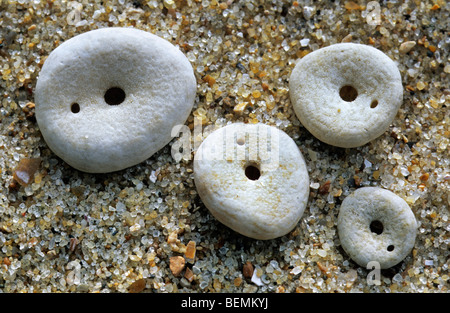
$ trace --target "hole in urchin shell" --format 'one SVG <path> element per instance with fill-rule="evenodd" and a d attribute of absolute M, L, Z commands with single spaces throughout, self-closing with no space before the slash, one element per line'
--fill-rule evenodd
<path fill-rule="evenodd" d="M 242 137 L 241 137 L 237 139 L 236 142 L 238 145 L 244 145 L 245 143 L 245 139 Z"/>
<path fill-rule="evenodd" d="M 258 180 L 261 175 L 259 168 L 254 165 L 248 165 L 245 169 L 245 174 L 248 179 L 253 180 Z"/>
<path fill-rule="evenodd" d="M 71 112 L 74 113 L 79 113 L 80 111 L 80 105 L 77 103 L 73 103 L 71 106 Z"/>
<path fill-rule="evenodd" d="M 378 235 L 382 233 L 384 228 L 383 229 L 383 225 L 380 221 L 376 220 L 370 223 L 370 228 L 371 232 L 376 233 Z"/>
<path fill-rule="evenodd" d="M 390 245 L 387 247 L 387 251 L 392 252 L 394 249 L 394 245 Z"/>
<path fill-rule="evenodd" d="M 110 105 L 118 105 L 122 103 L 125 99 L 126 96 L 124 90 L 118 87 L 112 87 L 105 92 L 104 98 L 106 103 Z"/>
<path fill-rule="evenodd" d="M 372 101 L 372 102 L 370 106 L 370 108 L 376 108 L 378 106 L 378 102 L 379 101 L 376 100 Z"/>
<path fill-rule="evenodd" d="M 357 90 L 352 86 L 348 85 L 346 85 L 342 87 L 339 92 L 340 96 L 343 100 L 347 102 L 351 102 L 355 100 L 357 98 L 358 94 Z"/>

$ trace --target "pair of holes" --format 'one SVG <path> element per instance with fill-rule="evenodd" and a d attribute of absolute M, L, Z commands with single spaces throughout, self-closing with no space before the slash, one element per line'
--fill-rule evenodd
<path fill-rule="evenodd" d="M 342 99 L 347 102 L 351 102 L 355 100 L 357 98 L 358 94 L 357 90 L 353 86 L 347 85 L 345 85 L 340 89 L 339 94 Z M 378 106 L 378 102 L 377 100 L 373 100 L 370 105 L 370 108 L 375 108 Z"/>
<path fill-rule="evenodd" d="M 254 181 L 259 179 L 261 175 L 259 167 L 255 164 L 250 164 L 245 167 L 244 171 L 247 178 Z M 236 143 L 241 146 L 245 144 L 245 139 L 241 137 L 236 140 Z"/>
<path fill-rule="evenodd" d="M 371 232 L 376 233 L 374 234 L 380 235 L 384 230 L 383 224 L 379 221 L 377 220 L 375 220 L 371 222 L 369 227 L 370 227 Z M 394 245 L 390 245 L 387 247 L 387 251 L 391 252 L 395 249 Z"/>
<path fill-rule="evenodd" d="M 105 102 L 109 105 L 118 105 L 122 103 L 125 99 L 126 95 L 123 89 L 122 89 L 118 87 L 112 87 L 105 92 L 104 97 Z M 79 104 L 74 102 L 71 106 L 71 112 L 74 113 L 79 113 L 81 108 Z"/>

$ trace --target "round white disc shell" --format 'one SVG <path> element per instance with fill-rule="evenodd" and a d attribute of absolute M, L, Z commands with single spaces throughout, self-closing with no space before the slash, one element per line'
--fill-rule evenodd
<path fill-rule="evenodd" d="M 172 139 L 171 132 L 173 125 L 184 124 L 191 111 L 194 102 L 196 90 L 196 81 L 191 64 L 180 50 L 167 41 L 153 34 L 133 28 L 104 28 L 81 34 L 70 39 L 59 46 L 49 55 L 39 75 L 35 94 L 37 122 L 45 140 L 52 151 L 73 167 L 82 171 L 96 173 L 117 171 L 140 163 L 165 146 Z M 125 100 L 116 106 L 107 104 L 104 97 L 107 90 L 114 87 L 121 88 L 125 93 Z M 71 107 L 73 103 L 78 103 L 80 109 L 78 113 L 73 113 Z"/>
<path fill-rule="evenodd" d="M 379 50 L 367 45 L 351 43 L 341 43 L 325 47 L 308 54 L 299 60 L 291 74 L 289 84 L 291 100 L 296 114 L 304 127 L 320 140 L 331 145 L 347 148 L 355 147 L 363 145 L 378 137 L 385 132 L 395 117 L 402 102 L 403 90 L 400 72 L 395 64 L 389 57 Z M 357 97 L 352 101 L 345 101 L 340 95 L 340 89 L 345 86 L 352 86 L 357 92 Z"/>
<path fill-rule="evenodd" d="M 339 212 L 337 225 L 339 237 L 342 247 L 351 258 L 361 266 L 366 267 L 369 262 L 374 261 L 378 262 L 382 269 L 391 267 L 402 261 L 411 251 L 415 243 L 417 227 L 417 223 L 414 215 L 407 203 L 401 198 L 390 191 L 376 187 L 365 187 L 357 189 L 353 194 L 346 197 L 342 203 Z M 371 230 L 371 224 L 375 221 L 381 222 L 382 228 L 382 232 L 378 233 Z"/>
<path fill-rule="evenodd" d="M 219 129 L 210 134 L 201 144 L 195 155 L 194 164 L 194 174 L 196 187 L 203 202 L 209 210 L 220 222 L 239 233 L 255 239 L 271 239 L 285 235 L 296 226 L 303 213 L 307 203 L 309 194 L 309 178 L 304 158 L 294 141 L 284 132 L 274 127 L 262 124 L 252 124 L 234 123 Z M 255 180 L 249 179 L 245 172 L 248 166 L 256 166 L 260 171 L 260 177 Z"/>

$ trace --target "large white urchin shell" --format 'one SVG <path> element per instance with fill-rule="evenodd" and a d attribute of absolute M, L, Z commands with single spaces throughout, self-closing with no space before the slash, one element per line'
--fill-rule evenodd
<path fill-rule="evenodd" d="M 382 269 L 391 267 L 402 261 L 411 251 L 415 243 L 417 228 L 417 223 L 414 215 L 407 203 L 401 198 L 392 192 L 378 187 L 364 187 L 358 189 L 352 194 L 345 198 L 340 208 L 337 225 L 339 237 L 342 247 L 351 258 L 361 266 L 366 267 L 369 262 L 374 261 L 379 263 Z"/>
<path fill-rule="evenodd" d="M 296 114 L 305 128 L 321 141 L 331 145 L 347 148 L 361 146 L 373 140 L 383 134 L 388 128 L 397 113 L 402 102 L 403 92 L 401 76 L 396 64 L 389 57 L 379 50 L 367 45 L 351 43 L 339 43 L 317 50 L 300 59 L 291 74 L 289 84 L 291 100 Z"/>
<path fill-rule="evenodd" d="M 204 140 L 195 154 L 194 165 L 194 172 L 195 184 L 202 201 L 209 210 L 220 222 L 239 233 L 255 239 L 271 239 L 285 235 L 297 225 L 306 207 L 309 194 L 309 177 L 304 159 L 299 149 L 293 140 L 284 132 L 274 127 L 262 124 L 252 124 L 234 123 L 214 131 Z"/>
<path fill-rule="evenodd" d="M 157 36 L 141 30 L 130 28 L 103 28 L 78 35 L 63 43 L 53 51 L 46 60 L 38 78 L 35 95 L 37 121 L 41 132 L 50 149 L 70 165 L 82 171 L 96 173 L 117 171 L 140 163 L 165 146 L 172 139 L 171 130 L 175 125 L 184 124 L 193 106 L 196 90 L 196 81 L 191 64 L 180 50 L 167 41 Z"/>

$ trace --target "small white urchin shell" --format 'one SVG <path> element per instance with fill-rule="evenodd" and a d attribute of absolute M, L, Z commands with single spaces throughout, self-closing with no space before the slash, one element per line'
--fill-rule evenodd
<path fill-rule="evenodd" d="M 380 263 L 380 268 L 385 269 L 394 266 L 403 260 L 411 251 L 415 243 L 417 228 L 417 223 L 414 215 L 407 203 L 401 198 L 390 191 L 377 187 L 365 187 L 357 189 L 353 194 L 346 197 L 341 205 L 338 217 L 337 226 L 340 242 L 346 253 L 360 266 L 366 267 L 369 262 L 374 261 Z"/>
<path fill-rule="evenodd" d="M 120 170 L 140 163 L 165 146 L 172 139 L 171 130 L 175 125 L 184 124 L 193 106 L 196 90 L 196 81 L 191 64 L 180 50 L 167 41 L 155 35 L 138 29 L 113 27 L 90 31 L 76 36 L 63 43 L 53 51 L 46 60 L 38 78 L 35 95 L 36 107 L 36 118 L 41 132 L 46 142 L 52 151 L 74 168 L 85 172 L 102 173 Z"/>
<path fill-rule="evenodd" d="M 321 141 L 331 145 L 347 148 L 357 147 L 367 143 L 378 137 L 385 132 L 396 115 L 402 102 L 403 94 L 401 75 L 396 65 L 389 57 L 379 50 L 367 45 L 351 43 L 339 43 L 317 50 L 300 59 L 291 74 L 289 84 L 291 100 L 296 114 L 305 128 Z"/>
<path fill-rule="evenodd" d="M 214 131 L 204 140 L 195 154 L 194 163 L 194 174 L 195 184 L 201 199 L 212 215 L 225 225 L 239 233 L 252 238 L 265 240 L 279 237 L 288 233 L 296 226 L 304 211 L 307 204 L 309 192 L 309 178 L 305 162 L 299 149 L 291 137 L 282 131 L 272 126 L 261 124 L 252 124 L 234 123 Z"/>

